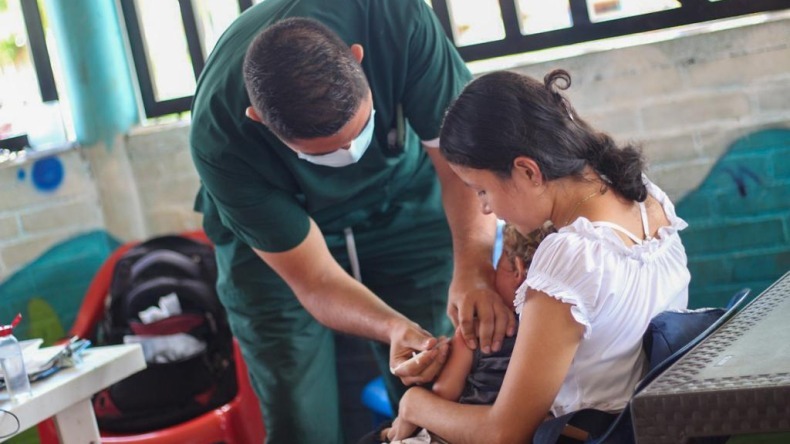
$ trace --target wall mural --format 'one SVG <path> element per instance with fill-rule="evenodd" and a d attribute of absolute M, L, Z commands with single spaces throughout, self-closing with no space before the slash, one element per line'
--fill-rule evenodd
<path fill-rule="evenodd" d="M 696 307 L 725 305 L 731 296 L 742 287 L 752 288 L 752 297 L 756 296 L 790 269 L 790 151 L 790 129 L 771 129 L 752 133 L 734 141 L 699 187 L 677 203 L 677 214 L 689 223 L 689 227 L 680 233 L 687 251 L 692 279 L 690 290 L 690 305 Z"/>
<path fill-rule="evenodd" d="M 94 274 L 112 251 L 121 244 L 105 231 L 93 231 L 66 240 L 52 247 L 22 269 L 12 275 L 0 285 L 0 323 L 8 323 L 16 313 L 22 313 L 23 319 L 16 332 L 20 339 L 40 337 L 48 344 L 63 338 L 74 321 L 83 297 Z"/>
<path fill-rule="evenodd" d="M 63 182 L 65 173 L 62 161 L 57 157 L 53 156 L 37 160 L 32 164 L 30 177 L 32 184 L 38 191 L 47 192 L 55 191 Z M 17 177 L 19 181 L 25 181 L 27 178 L 27 173 L 25 169 L 21 168 L 17 172 Z"/>
<path fill-rule="evenodd" d="M 38 160 L 33 163 L 31 174 L 31 178 L 32 182 L 37 189 L 41 191 L 53 191 L 59 187 L 63 181 L 64 175 L 64 170 L 63 165 L 59 158 L 55 157 L 50 157 Z"/>
<path fill-rule="evenodd" d="M 753 133 L 735 140 L 698 188 L 687 195 L 677 203 L 677 213 L 691 225 L 681 233 L 687 250 L 692 276 L 689 303 L 694 307 L 724 305 L 738 289 L 750 286 L 754 297 L 790 269 L 790 161 L 790 129 L 772 129 Z M 67 240 L 55 246 L 0 284 L 0 323 L 10 321 L 18 311 L 26 317 L 19 329 L 20 337 L 43 337 L 48 343 L 61 338 L 73 322 L 85 291 L 96 270 L 120 243 L 104 231 L 94 231 Z M 64 171 L 62 162 L 55 156 L 35 161 L 30 169 L 29 178 L 36 189 L 45 192 L 57 189 L 63 183 Z M 20 181 L 28 180 L 28 175 L 23 168 L 16 173 Z"/>

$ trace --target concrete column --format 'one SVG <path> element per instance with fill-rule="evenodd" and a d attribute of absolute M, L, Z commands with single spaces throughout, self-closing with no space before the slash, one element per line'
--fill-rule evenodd
<path fill-rule="evenodd" d="M 66 87 L 66 94 L 72 112 L 77 140 L 82 146 L 98 188 L 106 229 L 121 240 L 142 239 L 147 233 L 141 208 L 138 186 L 135 180 L 125 145 L 126 135 L 131 127 L 140 121 L 132 73 L 132 68 L 126 47 L 121 18 L 115 0 L 45 0 L 45 14 L 53 29 L 63 67 Z"/>
<path fill-rule="evenodd" d="M 127 54 L 125 42 L 115 1 L 101 0 L 45 0 L 46 16 L 53 28 L 65 75 L 66 91 L 71 105 L 77 139 L 82 145 L 86 146 L 101 142 L 110 147 L 116 134 L 123 133 L 139 121 L 139 116 L 131 73 L 132 69 Z"/>

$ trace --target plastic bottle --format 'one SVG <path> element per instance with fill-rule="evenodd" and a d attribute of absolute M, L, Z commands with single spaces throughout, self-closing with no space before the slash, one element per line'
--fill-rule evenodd
<path fill-rule="evenodd" d="M 31 396 L 32 392 L 21 349 L 18 341 L 13 335 L 13 328 L 21 321 L 21 314 L 17 314 L 11 325 L 0 326 L 0 366 L 4 378 L 6 389 L 9 393 L 12 402 L 19 402 Z"/>

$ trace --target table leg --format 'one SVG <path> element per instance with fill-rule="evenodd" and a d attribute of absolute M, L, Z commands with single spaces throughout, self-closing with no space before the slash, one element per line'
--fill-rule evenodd
<path fill-rule="evenodd" d="M 78 402 L 55 415 L 55 421 L 59 437 L 62 444 L 100 444 L 100 437 L 98 427 L 90 399 L 86 399 Z"/>

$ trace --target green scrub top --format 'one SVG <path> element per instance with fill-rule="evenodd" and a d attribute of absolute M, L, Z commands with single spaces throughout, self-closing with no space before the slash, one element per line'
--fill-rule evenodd
<path fill-rule="evenodd" d="M 436 173 L 419 140 L 437 139 L 444 111 L 472 76 L 446 37 L 438 21 L 423 0 L 267 0 L 243 13 L 220 38 L 199 80 L 193 103 L 190 147 L 202 184 L 194 208 L 203 213 L 206 233 L 217 246 L 221 282 L 230 278 L 231 270 L 251 261 L 262 264 L 249 247 L 268 252 L 282 252 L 296 247 L 306 236 L 312 216 L 332 248 L 343 244 L 342 229 L 353 226 L 355 233 L 380 232 L 385 240 L 387 227 L 402 234 L 405 223 L 417 227 L 420 218 L 444 217 L 436 187 Z M 245 110 L 250 104 L 243 82 L 242 65 L 247 46 L 261 30 L 280 19 L 297 16 L 311 17 L 325 24 L 350 45 L 358 42 L 364 48 L 363 68 L 371 88 L 375 112 L 373 141 L 358 163 L 338 168 L 316 165 L 300 159 L 263 125 L 245 117 Z"/>

